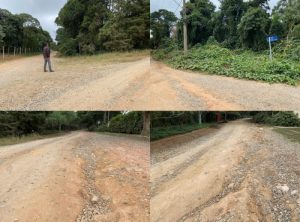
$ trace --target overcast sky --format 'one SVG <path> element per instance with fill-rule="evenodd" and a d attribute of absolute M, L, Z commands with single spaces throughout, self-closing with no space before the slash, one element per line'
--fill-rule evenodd
<path fill-rule="evenodd" d="M 180 8 L 177 6 L 179 5 L 174 2 L 182 2 L 182 0 L 151 0 L 151 12 L 156 11 L 160 9 L 166 9 L 170 11 L 176 12 L 176 15 L 179 16 L 180 12 Z M 275 6 L 278 1 L 279 0 L 270 0 L 269 3 L 271 7 L 271 8 Z M 219 7 L 220 3 L 219 0 L 211 0 L 211 1 L 215 6 Z"/>
<path fill-rule="evenodd" d="M 58 14 L 58 13 L 67 1 L 68 0 L 0 0 L 0 8 L 8 10 L 14 14 L 25 13 L 31 14 L 31 15 L 39 20 L 44 30 L 48 31 L 51 35 L 53 39 L 55 39 L 57 27 L 54 21 Z"/>

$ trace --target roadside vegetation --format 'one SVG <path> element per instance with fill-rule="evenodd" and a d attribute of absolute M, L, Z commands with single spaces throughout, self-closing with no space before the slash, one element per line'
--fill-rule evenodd
<path fill-rule="evenodd" d="M 56 136 L 67 133 L 71 131 L 82 130 L 87 130 L 95 132 L 105 132 L 131 134 L 141 134 L 144 130 L 144 122 L 145 114 L 141 112 L 0 112 L 0 145 L 8 145 L 25 142 L 38 139 Z"/>
<path fill-rule="evenodd" d="M 291 85 L 297 85 L 300 80 L 300 62 L 290 59 L 281 53 L 276 54 L 272 62 L 270 62 L 267 50 L 260 52 L 254 52 L 250 50 L 231 50 L 222 46 L 215 42 L 207 44 L 195 46 L 185 55 L 179 50 L 173 50 L 168 52 L 168 50 L 158 50 L 152 53 L 153 57 L 158 60 L 161 60 L 168 64 L 175 69 L 181 69 L 202 72 L 212 74 L 221 75 L 243 79 L 263 81 L 270 83 L 283 83 Z"/>
<path fill-rule="evenodd" d="M 274 126 L 293 127 L 300 127 L 300 120 L 298 115 L 292 112 L 257 112 L 253 117 L 253 122 L 258 123 L 270 125 Z"/>
<path fill-rule="evenodd" d="M 187 22 L 189 50 L 185 55 L 183 52 L 183 19 L 176 18 L 175 14 L 166 10 L 161 10 L 151 13 L 151 24 L 152 36 L 151 40 L 152 54 L 153 58 L 164 62 L 175 68 L 244 79 L 262 81 L 270 83 L 283 83 L 291 85 L 297 85 L 300 81 L 300 1 L 288 1 L 280 0 L 270 14 L 268 0 L 256 1 L 239 1 L 225 0 L 221 2 L 220 9 L 217 10 L 213 3 L 208 0 L 196 0 L 187 3 Z M 273 53 L 273 60 L 270 62 L 269 53 L 269 49 L 267 38 L 270 35 L 275 35 L 279 37 L 279 41 L 272 43 Z"/>
<path fill-rule="evenodd" d="M 156 127 L 152 129 L 151 130 L 151 140 L 153 141 L 168 137 L 176 135 L 188 133 L 196 130 L 210 127 L 214 124 L 210 123 L 204 123 L 202 124 L 196 124 L 186 125 L 174 126 L 160 127 Z"/>
<path fill-rule="evenodd" d="M 38 134 L 34 134 L 24 135 L 19 137 L 13 136 L 4 137 L 0 138 L 0 146 L 4 146 L 17 144 L 29 142 L 31 141 L 43 139 L 55 137 L 64 135 L 66 133 L 55 133 L 51 134 L 44 135 Z"/>
<path fill-rule="evenodd" d="M 207 128 L 216 126 L 216 124 L 225 122 L 230 120 L 234 120 L 242 117 L 241 113 L 235 112 L 176 112 L 151 112 L 151 132 L 150 137 L 152 142 L 153 141 L 172 136 L 182 134 L 188 133 L 200 129 Z"/>
<path fill-rule="evenodd" d="M 275 128 L 274 130 L 279 133 L 283 135 L 289 139 L 290 140 L 294 142 L 300 143 L 300 128 Z"/>
<path fill-rule="evenodd" d="M 133 62 L 144 58 L 149 57 L 149 50 L 133 50 L 129 52 L 112 52 L 100 53 L 93 55 L 82 55 L 70 56 L 60 57 L 64 59 L 58 60 L 61 64 L 69 64 L 70 62 L 69 58 L 70 59 L 75 62 L 78 63 L 94 63 L 106 65 L 111 64 L 121 63 L 128 62 Z"/>
<path fill-rule="evenodd" d="M 220 124 L 240 119 L 246 119 L 251 122 L 271 126 L 276 126 L 276 130 L 287 134 L 291 134 L 291 136 L 299 139 L 299 134 L 300 120 L 299 116 L 293 112 L 261 112 L 255 111 L 257 112 L 152 112 L 151 117 L 151 141 L 157 140 L 175 135 L 188 133 L 196 130 L 204 128 L 215 127 Z M 292 131 L 284 130 L 288 127 L 293 127 Z"/>

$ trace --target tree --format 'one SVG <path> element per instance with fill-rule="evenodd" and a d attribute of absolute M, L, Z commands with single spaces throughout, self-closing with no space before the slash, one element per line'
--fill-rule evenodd
<path fill-rule="evenodd" d="M 251 7 L 245 14 L 242 18 L 240 23 L 238 26 L 238 30 L 240 37 L 241 42 L 244 47 L 249 48 L 256 51 L 264 49 L 267 47 L 266 36 L 267 36 L 268 28 L 270 22 L 268 14 L 261 8 L 253 8 Z"/>
<path fill-rule="evenodd" d="M 143 129 L 141 134 L 144 136 L 149 136 L 150 134 L 150 112 L 143 112 Z"/>
<path fill-rule="evenodd" d="M 149 25 L 150 27 L 149 16 L 150 4 L 149 0 L 133 0 L 129 1 L 119 0 L 69 0 L 61 10 L 56 20 L 56 22 L 60 27 L 57 32 L 57 38 L 59 51 L 67 55 L 71 55 L 77 53 L 92 54 L 97 52 L 106 50 L 107 51 L 125 50 L 145 48 L 149 46 Z"/>
<path fill-rule="evenodd" d="M 212 35 L 213 31 L 211 20 L 215 9 L 215 6 L 208 0 L 191 0 L 186 4 L 187 16 L 188 39 L 189 44 L 193 46 L 194 45 L 198 43 L 205 43 L 211 35 Z M 182 32 L 183 34 L 181 23 L 183 22 L 181 21 L 180 25 L 177 26 L 179 32 L 178 36 L 182 39 Z"/>
<path fill-rule="evenodd" d="M 5 34 L 2 26 L 0 24 L 0 44 L 1 46 L 3 42 L 3 38 L 5 37 Z"/>
<path fill-rule="evenodd" d="M 52 39 L 47 31 L 43 30 L 38 19 L 37 19 L 30 15 L 25 13 L 14 15 L 8 11 L 0 8 L 0 44 L 1 44 L 7 47 L 22 47 L 36 49 L 36 50 L 41 48 L 44 42 L 52 43 Z"/>
<path fill-rule="evenodd" d="M 238 25 L 240 22 L 242 17 L 246 10 L 246 6 L 243 1 L 244 0 L 225 0 L 221 1 L 220 11 L 216 13 L 213 17 L 213 21 L 214 27 L 213 34 L 217 41 L 222 42 L 224 46 L 231 48 L 234 48 L 238 46 L 240 42 L 238 33 L 237 29 Z"/>
<path fill-rule="evenodd" d="M 157 48 L 161 45 L 162 39 L 171 37 L 171 32 L 174 25 L 177 20 L 177 18 L 174 13 L 164 9 L 159 9 L 161 10 L 151 13 L 150 17 L 151 33 L 152 37 L 151 38 L 151 44 L 152 48 Z"/>

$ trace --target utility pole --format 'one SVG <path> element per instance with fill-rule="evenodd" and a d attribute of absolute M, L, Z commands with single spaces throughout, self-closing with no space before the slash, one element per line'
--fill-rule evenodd
<path fill-rule="evenodd" d="M 188 41 L 187 26 L 186 8 L 186 0 L 183 0 L 183 27 L 184 43 L 184 53 L 187 53 L 188 49 Z"/>

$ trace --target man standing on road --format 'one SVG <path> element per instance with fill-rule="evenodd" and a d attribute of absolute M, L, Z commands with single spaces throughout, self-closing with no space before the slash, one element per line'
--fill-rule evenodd
<path fill-rule="evenodd" d="M 49 70 L 50 72 L 54 72 L 51 67 L 51 63 L 50 58 L 51 51 L 49 47 L 49 45 L 47 42 L 44 48 L 43 48 L 44 64 L 44 72 L 47 72 L 47 62 L 48 64 Z"/>

